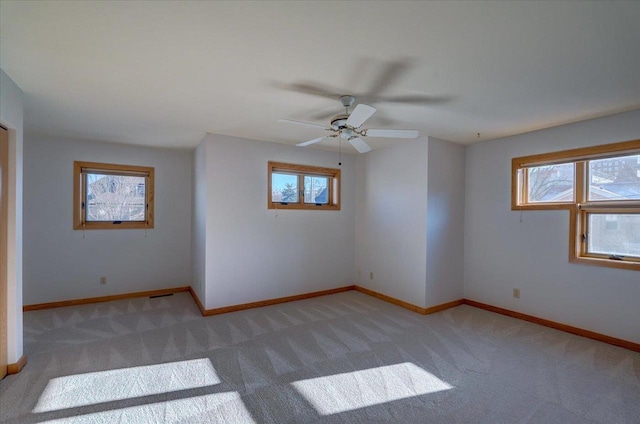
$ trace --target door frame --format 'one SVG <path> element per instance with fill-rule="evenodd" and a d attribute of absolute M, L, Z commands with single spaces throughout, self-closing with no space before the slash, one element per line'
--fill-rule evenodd
<path fill-rule="evenodd" d="M 8 158 L 9 151 L 8 147 L 9 143 L 8 138 L 9 133 L 7 128 L 0 126 L 0 379 L 7 375 L 8 369 L 8 296 L 7 271 L 7 258 L 8 206 L 8 167 L 9 163 Z"/>

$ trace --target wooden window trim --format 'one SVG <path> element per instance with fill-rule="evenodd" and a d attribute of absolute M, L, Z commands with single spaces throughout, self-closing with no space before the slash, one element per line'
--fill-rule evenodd
<path fill-rule="evenodd" d="M 307 165 L 292 164 L 288 163 L 268 161 L 267 190 L 267 209 L 274 209 L 311 210 L 340 210 L 341 194 L 341 173 L 339 169 L 330 168 Z M 294 174 L 298 176 L 299 190 L 304 191 L 304 176 L 317 176 L 328 177 L 330 180 L 328 197 L 330 201 L 326 204 L 316 204 L 304 203 L 304 195 L 299 196 L 299 201 L 296 203 L 289 203 L 285 204 L 272 201 L 272 172 L 281 172 Z"/>
<path fill-rule="evenodd" d="M 154 168 L 141 166 L 99 163 L 94 162 L 74 161 L 73 210 L 73 226 L 74 230 L 106 229 L 150 229 L 154 228 Z M 85 195 L 85 179 L 82 175 L 82 169 L 88 169 L 106 173 L 113 173 L 121 175 L 145 176 L 145 203 L 147 204 L 146 221 L 134 222 L 122 222 L 118 224 L 111 222 L 97 222 L 85 221 L 82 205 Z"/>
<path fill-rule="evenodd" d="M 640 271 L 640 261 L 635 258 L 626 258 L 622 260 L 613 260 L 603 255 L 594 254 L 586 252 L 586 243 L 581 236 L 587 231 L 586 222 L 588 213 L 598 212 L 623 213 L 621 212 L 640 213 L 640 201 L 608 201 L 588 200 L 589 187 L 587 161 L 599 159 L 604 159 L 635 154 L 640 154 L 640 139 L 622 142 L 514 158 L 512 159 L 511 186 L 511 209 L 515 211 L 544 210 L 568 210 L 570 218 L 569 239 L 569 262 L 623 269 Z M 527 203 L 527 196 L 526 169 L 530 167 L 556 164 L 575 163 L 574 188 L 574 202 L 565 202 Z"/>
<path fill-rule="evenodd" d="M 512 180 L 511 203 L 511 209 L 520 211 L 525 210 L 568 210 L 575 204 L 578 197 L 578 193 L 575 189 L 575 184 L 576 178 L 574 175 L 574 201 L 566 202 L 542 202 L 528 203 L 528 175 L 527 168 L 533 166 L 540 166 L 549 164 L 522 164 L 519 160 L 523 158 L 516 158 L 512 160 Z M 559 162 L 563 164 L 568 162 Z"/>
<path fill-rule="evenodd" d="M 514 158 L 513 162 L 521 168 L 526 167 L 544 165 L 556 164 L 568 162 L 577 162 L 592 159 L 603 159 L 635 153 L 640 150 L 640 139 L 628 141 L 588 147 L 541 154 Z"/>

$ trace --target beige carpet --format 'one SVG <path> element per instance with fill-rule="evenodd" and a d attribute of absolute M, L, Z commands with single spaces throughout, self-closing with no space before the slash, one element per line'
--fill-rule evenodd
<path fill-rule="evenodd" d="M 135 299 L 25 313 L 25 351 L 30 361 L 23 371 L 0 382 L 0 421 L 8 423 L 316 423 L 526 423 L 531 424 L 640 423 L 640 354 L 467 306 L 462 306 L 424 317 L 357 292 L 345 293 L 212 317 L 203 318 L 187 292 L 159 299 Z"/>

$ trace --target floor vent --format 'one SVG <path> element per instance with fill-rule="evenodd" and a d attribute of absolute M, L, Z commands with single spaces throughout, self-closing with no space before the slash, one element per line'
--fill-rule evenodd
<path fill-rule="evenodd" d="M 149 296 L 149 298 L 157 298 L 162 297 L 173 296 L 173 293 L 168 293 L 170 294 L 162 294 Z"/>

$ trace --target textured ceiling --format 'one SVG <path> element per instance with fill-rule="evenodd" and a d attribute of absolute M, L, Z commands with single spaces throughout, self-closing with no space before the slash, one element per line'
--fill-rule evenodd
<path fill-rule="evenodd" d="M 465 143 L 495 138 L 640 107 L 640 2 L 114 2 L 0 1 L 0 66 L 25 92 L 25 129 L 32 132 L 136 144 L 175 147 L 194 147 L 207 132 L 293 144 L 322 136 L 322 131 L 278 122 L 280 117 L 328 125 L 326 116 L 343 111 L 338 100 L 292 91 L 293 87 L 305 88 L 307 83 L 324 86 L 331 92 L 362 95 L 379 110 L 366 124 L 368 127 L 417 129 L 424 135 Z M 428 104 L 391 103 L 384 100 L 399 97 L 433 96 L 438 100 Z M 374 148 L 401 141 L 368 139 Z M 332 141 L 320 143 L 319 148 L 332 148 Z"/>

